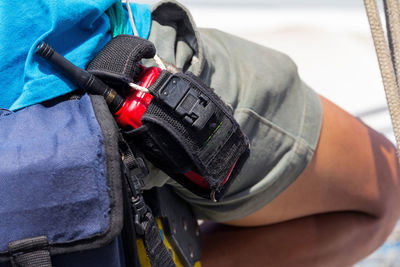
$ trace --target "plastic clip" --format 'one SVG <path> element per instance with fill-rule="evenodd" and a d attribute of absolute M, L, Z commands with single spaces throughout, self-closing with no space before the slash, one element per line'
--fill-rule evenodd
<path fill-rule="evenodd" d="M 183 117 L 184 121 L 195 128 L 197 130 L 202 130 L 215 112 L 216 108 L 214 103 L 205 95 L 193 88 L 189 82 L 177 76 L 171 76 L 163 85 L 159 92 L 159 97 L 163 102 L 174 110 L 179 116 Z"/>
<path fill-rule="evenodd" d="M 151 212 L 149 208 L 145 203 L 143 198 L 142 195 L 141 195 L 136 198 L 132 197 L 132 203 L 131 203 L 134 216 L 134 223 L 136 234 L 140 236 L 144 235 L 147 231 L 147 230 L 152 218 L 152 216 Z"/>

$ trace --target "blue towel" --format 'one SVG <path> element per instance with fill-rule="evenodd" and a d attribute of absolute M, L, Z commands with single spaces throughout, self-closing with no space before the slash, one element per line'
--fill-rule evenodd
<path fill-rule="evenodd" d="M 31 0 L 29 1 L 0 1 L 0 91 L 0 108 L 16 110 L 71 92 L 77 87 L 68 81 L 49 64 L 34 54 L 36 45 L 43 40 L 50 44 L 57 51 L 78 66 L 84 68 L 97 53 L 110 39 L 110 22 L 105 12 L 116 0 L 70 0 L 66 1 L 52 0 Z M 151 20 L 150 9 L 148 5 L 131 4 L 140 37 L 147 38 L 150 31 Z"/>

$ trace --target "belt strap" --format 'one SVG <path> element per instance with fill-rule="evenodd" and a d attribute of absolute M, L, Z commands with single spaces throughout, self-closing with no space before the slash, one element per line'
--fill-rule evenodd
<path fill-rule="evenodd" d="M 143 239 L 147 255 L 149 257 L 152 267 L 174 267 L 176 266 L 170 253 L 165 246 L 162 239 L 156 220 L 153 215 L 151 210 L 144 201 L 143 194 L 143 178 L 148 175 L 148 170 L 142 158 L 136 157 L 126 142 L 122 140 L 120 146 L 123 157 L 123 163 L 125 167 L 125 172 L 131 196 L 131 206 L 134 217 L 134 222 L 136 234 Z"/>
<path fill-rule="evenodd" d="M 31 238 L 10 242 L 8 245 L 8 250 L 11 255 L 11 262 L 13 267 L 52 267 L 50 253 L 48 249 L 48 242 L 46 236 L 41 236 L 39 237 Z"/>

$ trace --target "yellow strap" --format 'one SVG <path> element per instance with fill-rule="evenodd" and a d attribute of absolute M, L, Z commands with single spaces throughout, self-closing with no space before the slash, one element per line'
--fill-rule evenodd
<path fill-rule="evenodd" d="M 173 261 L 177 267 L 184 267 L 184 266 L 173 248 L 164 234 L 164 231 L 162 223 L 160 218 L 157 218 L 157 223 L 160 230 L 163 236 L 163 240 L 164 244 L 167 249 L 168 250 L 172 252 Z M 143 240 L 143 239 L 140 238 L 136 240 L 139 259 L 141 264 L 141 267 L 151 267 L 150 259 L 147 255 Z M 201 267 L 201 264 L 198 260 L 193 267 Z"/>

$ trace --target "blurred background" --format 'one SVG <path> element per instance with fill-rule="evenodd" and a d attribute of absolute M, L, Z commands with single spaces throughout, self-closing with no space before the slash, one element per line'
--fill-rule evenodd
<path fill-rule="evenodd" d="M 374 48 L 362 0 L 248 0 L 244 1 L 234 0 L 181 0 L 180 2 L 189 8 L 198 27 L 217 28 L 255 42 L 284 52 L 292 57 L 298 66 L 299 72 L 303 79 L 307 83 L 322 95 L 328 98 L 349 112 L 359 117 L 372 127 L 385 135 L 394 142 L 394 138 Z M 385 244 L 371 256 L 357 265 L 359 267 L 400 266 L 400 223 Z M 157 1 L 140 0 L 136 2 L 153 4 Z"/>

